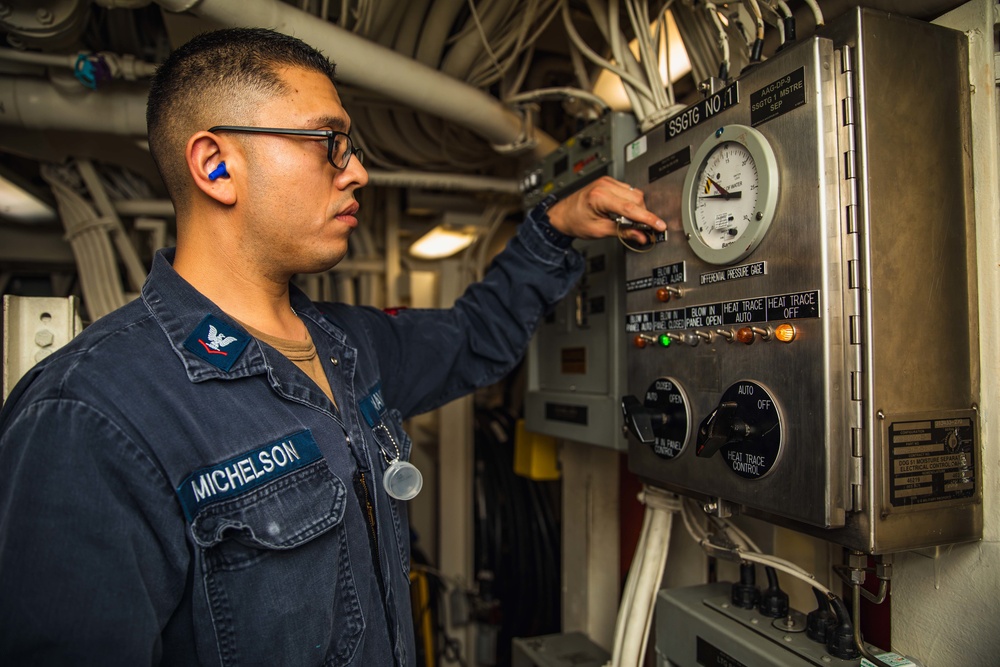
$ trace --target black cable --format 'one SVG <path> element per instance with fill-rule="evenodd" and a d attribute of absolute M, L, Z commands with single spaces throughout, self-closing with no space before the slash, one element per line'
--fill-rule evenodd
<path fill-rule="evenodd" d="M 507 409 L 477 410 L 475 422 L 477 504 L 484 512 L 477 512 L 476 521 L 486 526 L 476 526 L 477 550 L 488 552 L 475 554 L 477 566 L 490 566 L 488 578 L 481 578 L 480 621 L 498 625 L 497 664 L 506 664 L 513 639 L 519 636 L 534 636 L 558 631 L 560 602 L 558 523 L 552 501 L 543 484 L 516 475 L 513 468 L 516 419 Z"/>

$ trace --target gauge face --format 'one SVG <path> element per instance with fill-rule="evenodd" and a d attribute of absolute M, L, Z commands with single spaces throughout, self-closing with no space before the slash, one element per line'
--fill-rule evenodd
<path fill-rule="evenodd" d="M 717 145 L 710 153 L 698 174 L 693 209 L 693 221 L 696 232 L 702 241 L 708 248 L 720 250 L 738 242 L 747 230 L 756 213 L 757 195 L 759 188 L 757 168 L 752 155 L 744 145 L 734 141 L 728 141 Z"/>
<path fill-rule="evenodd" d="M 754 250 L 763 238 L 774 216 L 778 191 L 778 173 L 773 151 L 765 138 L 756 130 L 742 125 L 729 125 L 721 128 L 703 142 L 696 152 L 685 180 L 682 207 L 682 219 L 689 243 L 696 255 L 712 264 L 729 264 L 744 258 Z"/>

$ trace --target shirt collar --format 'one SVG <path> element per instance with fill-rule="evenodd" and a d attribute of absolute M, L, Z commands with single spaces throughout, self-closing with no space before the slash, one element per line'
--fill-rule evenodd
<path fill-rule="evenodd" d="M 245 329 L 179 275 L 172 267 L 176 249 L 171 248 L 158 251 L 154 258 L 149 276 L 142 289 L 142 298 L 171 344 L 184 366 L 191 382 L 200 382 L 212 379 L 233 379 L 265 373 L 268 368 L 259 347 Z"/>
<path fill-rule="evenodd" d="M 170 248 L 156 252 L 149 276 L 142 289 L 142 298 L 169 340 L 192 382 L 199 382 L 211 379 L 233 379 L 264 373 L 268 370 L 266 360 L 259 346 L 246 330 L 179 275 L 172 266 L 176 249 Z M 346 333 L 330 321 L 296 285 L 290 285 L 290 303 L 298 315 L 342 344 L 346 342 Z"/>

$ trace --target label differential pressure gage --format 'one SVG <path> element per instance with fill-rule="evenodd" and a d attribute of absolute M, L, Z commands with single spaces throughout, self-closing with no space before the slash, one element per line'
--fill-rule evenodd
<path fill-rule="evenodd" d="M 684 181 L 682 203 L 682 222 L 692 251 L 704 261 L 714 264 L 729 264 L 740 260 L 750 254 L 762 240 L 775 214 L 779 180 L 776 160 L 771 146 L 763 135 L 751 127 L 733 124 L 721 127 L 704 141 L 695 153 Z"/>

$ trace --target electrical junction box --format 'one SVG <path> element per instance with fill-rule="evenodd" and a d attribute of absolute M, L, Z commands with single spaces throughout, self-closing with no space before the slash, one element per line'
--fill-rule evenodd
<path fill-rule="evenodd" d="M 585 273 L 576 286 L 541 323 L 528 351 L 528 389 L 525 401 L 526 429 L 541 434 L 621 450 L 626 448 L 619 399 L 625 388 L 625 337 L 620 325 L 624 315 L 624 248 L 616 238 L 575 242 L 574 246 L 586 257 Z M 622 180 L 624 150 L 638 135 L 635 118 L 628 114 L 608 113 L 563 144 L 540 163 L 528 169 L 523 178 L 525 209 L 529 209 L 550 193 L 562 198 L 605 174 Z"/>
<path fill-rule="evenodd" d="M 719 582 L 705 585 L 660 590 L 657 598 L 655 620 L 655 641 L 658 667 L 696 667 L 707 665 L 753 667 L 873 667 L 866 659 L 842 659 L 829 654 L 825 645 L 807 637 L 805 613 L 792 609 L 786 617 L 775 619 L 763 615 L 756 609 L 743 609 L 731 603 L 731 583 Z M 891 667 L 916 667 L 914 662 L 895 653 L 886 653 L 867 644 L 869 651 Z"/>
<path fill-rule="evenodd" d="M 982 532 L 982 485 L 978 415 L 979 360 L 967 48 L 964 34 L 918 21 L 856 8 L 816 35 L 745 71 L 743 76 L 634 141 L 626 150 L 625 181 L 645 191 L 647 205 L 668 223 L 668 230 L 650 251 L 626 257 L 626 312 L 628 391 L 622 405 L 630 428 L 629 468 L 648 482 L 791 527 L 866 553 L 883 553 L 978 539 Z"/>

